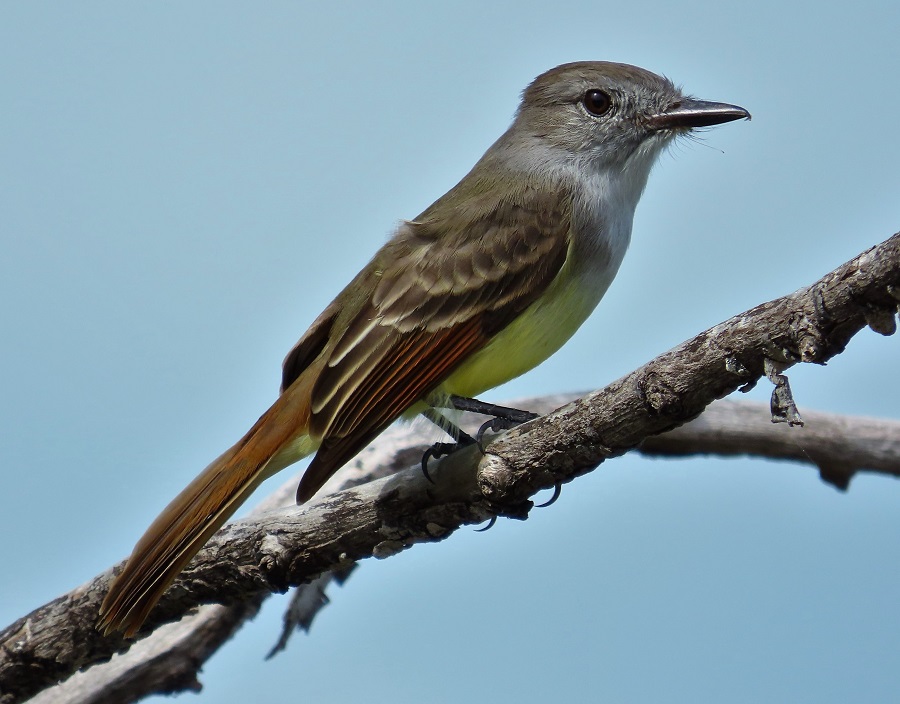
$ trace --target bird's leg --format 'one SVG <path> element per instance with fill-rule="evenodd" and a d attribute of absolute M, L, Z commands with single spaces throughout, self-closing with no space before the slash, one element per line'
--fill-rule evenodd
<path fill-rule="evenodd" d="M 538 418 L 538 414 L 513 408 L 498 405 L 472 398 L 451 395 L 448 400 L 450 407 L 460 410 L 491 416 L 507 421 L 516 425 Z"/>
<path fill-rule="evenodd" d="M 453 395 L 449 399 L 450 404 L 454 409 L 492 416 L 492 419 L 484 423 L 477 432 L 474 440 L 483 454 L 484 451 L 482 441 L 485 433 L 489 430 L 493 432 L 510 429 L 538 417 L 538 414 L 513 408 L 501 406 L 481 401 L 477 399 L 462 397 Z M 559 498 L 561 491 L 561 483 L 556 483 L 552 497 L 544 503 L 537 506 L 540 508 L 550 506 Z M 489 525 L 482 530 L 487 530 L 492 526 L 497 517 L 494 517 Z"/>
<path fill-rule="evenodd" d="M 447 455 L 456 450 L 475 443 L 483 453 L 482 439 L 487 430 L 495 432 L 511 428 L 538 417 L 535 413 L 485 402 L 472 398 L 450 395 L 444 407 L 493 417 L 482 425 L 474 438 L 464 432 L 452 422 L 433 408 L 423 411 L 422 415 L 436 425 L 453 438 L 453 442 L 434 443 L 423 455 L 421 465 L 423 473 L 428 480 L 432 481 L 427 468 L 428 461 Z"/>
<path fill-rule="evenodd" d="M 433 483 L 428 471 L 427 464 L 430 458 L 437 459 L 463 447 L 473 444 L 477 441 L 466 433 L 444 416 L 433 409 L 423 410 L 422 415 L 436 425 L 453 438 L 453 442 L 437 442 L 427 449 L 422 458 L 421 462 L 422 472 L 428 481 Z"/>
<path fill-rule="evenodd" d="M 452 395 L 449 399 L 450 405 L 455 409 L 489 416 L 493 418 L 481 425 L 475 437 L 475 441 L 483 452 L 482 440 L 484 435 L 488 430 L 495 432 L 510 429 L 538 417 L 538 414 L 513 408 L 501 406 L 481 401 L 477 399 L 463 397 Z"/>
<path fill-rule="evenodd" d="M 441 407 L 451 408 L 457 410 L 491 416 L 490 420 L 481 425 L 474 438 L 465 433 L 456 425 L 433 408 L 423 411 L 422 415 L 427 418 L 453 438 L 455 442 L 435 443 L 423 454 L 421 465 L 423 473 L 428 481 L 434 483 L 428 472 L 427 465 L 429 459 L 442 457 L 458 449 L 476 443 L 481 453 L 485 452 L 482 443 L 484 434 L 489 430 L 495 432 L 512 428 L 538 417 L 536 413 L 481 401 L 477 399 L 451 395 Z M 539 507 L 545 507 L 554 503 L 560 495 L 562 484 L 556 483 L 552 498 Z M 482 532 L 488 530 L 496 523 L 497 517 L 492 516 L 487 526 L 476 532 Z"/>

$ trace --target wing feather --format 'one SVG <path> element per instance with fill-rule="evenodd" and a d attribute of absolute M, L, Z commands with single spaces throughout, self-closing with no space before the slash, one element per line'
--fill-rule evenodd
<path fill-rule="evenodd" d="M 460 221 L 442 211 L 440 201 L 416 221 L 402 224 L 400 233 L 380 251 L 363 275 L 373 276 L 370 299 L 361 302 L 343 327 L 346 332 L 325 348 L 326 361 L 312 390 L 311 436 L 322 440 L 316 456 L 306 472 L 298 490 L 298 500 L 306 500 L 340 467 L 405 411 L 435 390 L 458 366 L 519 315 L 545 291 L 564 265 L 570 244 L 569 204 L 565 195 L 526 191 L 517 202 L 499 201 L 493 211 L 462 223 L 454 230 L 442 229 L 444 223 Z"/>

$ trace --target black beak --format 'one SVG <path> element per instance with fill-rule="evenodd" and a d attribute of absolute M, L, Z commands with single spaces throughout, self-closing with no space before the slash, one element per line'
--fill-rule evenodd
<path fill-rule="evenodd" d="M 751 119 L 750 113 L 743 108 L 735 105 L 711 102 L 688 98 L 683 98 L 672 104 L 664 112 L 651 116 L 646 123 L 653 129 L 657 130 L 670 129 L 687 129 L 711 126 L 741 119 Z"/>

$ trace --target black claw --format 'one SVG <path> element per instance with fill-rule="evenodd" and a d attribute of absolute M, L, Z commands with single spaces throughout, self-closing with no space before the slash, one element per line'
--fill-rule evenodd
<path fill-rule="evenodd" d="M 421 414 L 453 438 L 454 442 L 448 443 L 434 443 L 423 455 L 421 463 L 423 473 L 430 482 L 434 484 L 427 469 L 428 459 L 436 459 L 450 454 L 456 450 L 474 443 L 476 441 L 433 409 L 427 409 Z"/>
<path fill-rule="evenodd" d="M 477 529 L 473 532 L 485 532 L 494 526 L 497 520 L 497 516 L 492 516 L 489 520 L 488 525 L 483 528 Z"/>
<path fill-rule="evenodd" d="M 476 443 L 481 453 L 484 454 L 484 446 L 483 441 L 485 433 L 489 431 L 496 432 L 495 422 L 499 419 L 495 418 L 484 423 L 480 426 L 475 436 Z"/>
<path fill-rule="evenodd" d="M 548 507 L 554 503 L 555 503 L 561 494 L 561 483 L 557 482 L 554 488 L 554 492 L 551 498 L 547 501 L 541 504 L 536 505 L 536 508 L 543 508 Z"/>
<path fill-rule="evenodd" d="M 522 421 L 498 417 L 495 417 L 481 425 L 475 437 L 475 440 L 483 455 L 484 453 L 483 438 L 486 432 L 490 431 L 495 433 L 511 429 L 521 424 Z"/>
<path fill-rule="evenodd" d="M 483 435 L 489 430 L 491 425 L 491 421 L 487 421 L 481 425 L 476 433 L 475 437 L 475 441 L 481 454 L 484 454 Z"/>
<path fill-rule="evenodd" d="M 461 443 L 435 443 L 425 451 L 422 457 L 421 464 L 422 473 L 429 482 L 433 484 L 435 483 L 430 474 L 427 467 L 429 459 L 438 459 L 451 453 L 459 447 Z"/>
<path fill-rule="evenodd" d="M 484 454 L 483 438 L 487 431 L 497 432 L 509 429 L 539 416 L 533 413 L 482 402 L 478 400 L 455 396 L 451 396 L 449 408 L 494 416 L 493 418 L 482 425 L 473 439 L 434 408 L 428 408 L 421 414 L 454 438 L 455 443 L 434 443 L 423 455 L 421 462 L 422 472 L 429 482 L 434 483 L 428 471 L 427 464 L 430 459 L 437 459 L 465 446 L 476 444 L 480 452 Z"/>
<path fill-rule="evenodd" d="M 433 457 L 434 455 L 432 448 L 428 448 L 423 454 L 421 461 L 421 469 L 424 476 L 431 484 L 435 483 L 428 471 L 428 467 L 427 466 L 429 458 Z"/>

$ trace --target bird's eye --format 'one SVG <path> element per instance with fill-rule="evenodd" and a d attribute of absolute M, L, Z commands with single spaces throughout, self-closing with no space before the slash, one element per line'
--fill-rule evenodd
<path fill-rule="evenodd" d="M 585 108 L 591 115 L 600 116 L 606 113 L 612 107 L 612 101 L 610 95 L 603 91 L 598 89 L 591 89 L 586 92 L 582 101 Z"/>

